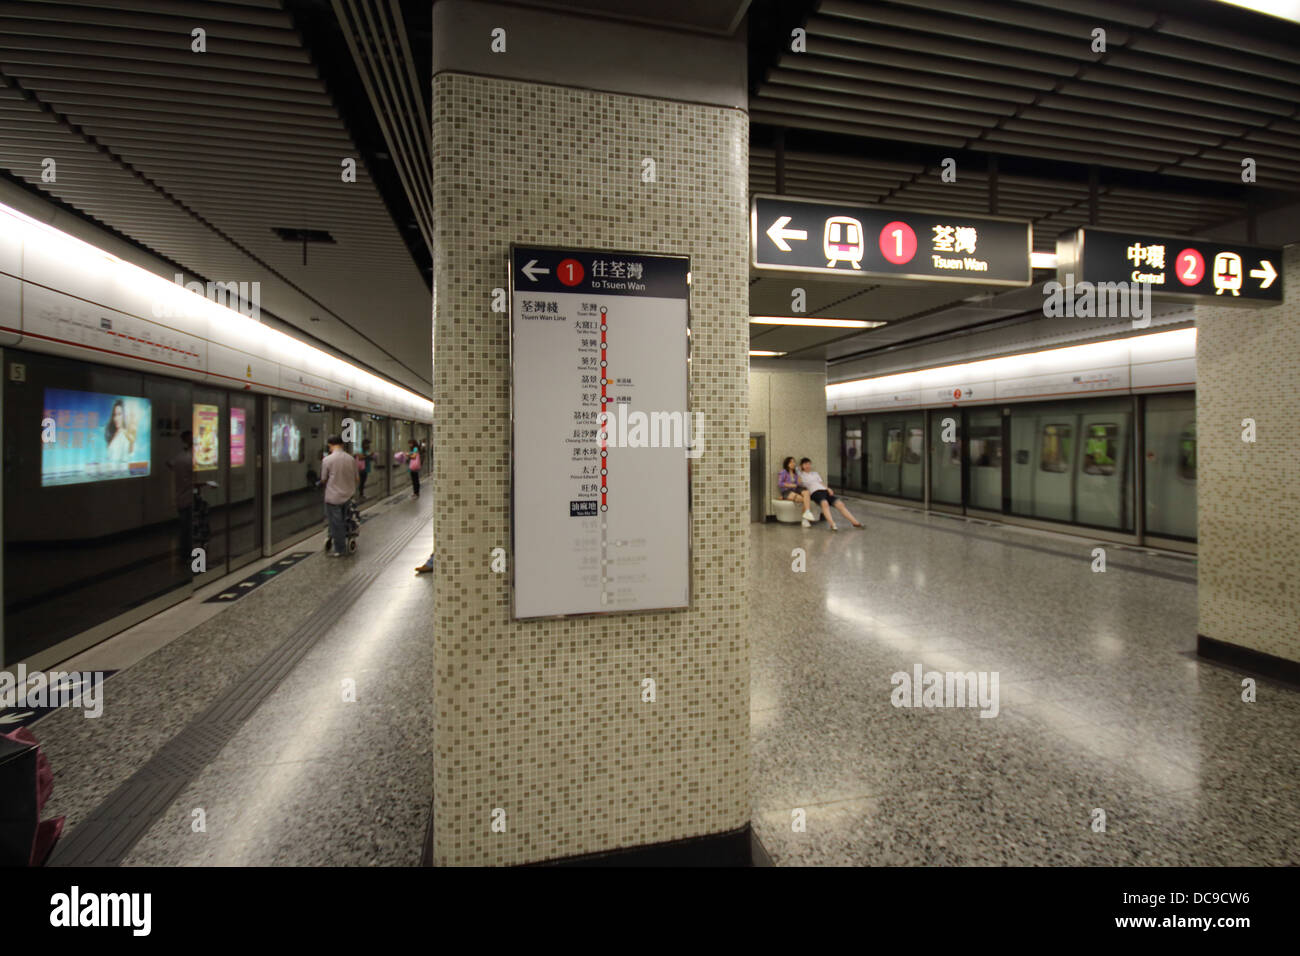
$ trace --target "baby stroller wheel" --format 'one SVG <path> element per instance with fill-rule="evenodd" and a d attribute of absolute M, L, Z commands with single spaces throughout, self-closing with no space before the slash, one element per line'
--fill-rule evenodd
<path fill-rule="evenodd" d="M 357 542 L 355 538 L 347 538 L 347 547 L 348 553 L 355 553 L 357 546 Z"/>

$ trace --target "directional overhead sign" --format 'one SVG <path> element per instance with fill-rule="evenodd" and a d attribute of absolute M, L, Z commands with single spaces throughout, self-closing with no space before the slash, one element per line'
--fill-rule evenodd
<path fill-rule="evenodd" d="M 1153 295 L 1223 304 L 1264 305 L 1279 303 L 1283 301 L 1282 250 L 1278 247 L 1264 247 L 1227 241 L 1170 237 L 1138 232 L 1101 230 L 1089 227 L 1067 233 L 1058 240 L 1058 277 L 1061 283 L 1134 283 L 1149 284 Z"/>
<path fill-rule="evenodd" d="M 1028 222 L 959 213 L 922 212 L 773 196 L 755 196 L 751 208 L 751 261 L 756 268 L 879 279 L 888 278 L 1023 287 L 1031 283 L 1032 228 Z"/>

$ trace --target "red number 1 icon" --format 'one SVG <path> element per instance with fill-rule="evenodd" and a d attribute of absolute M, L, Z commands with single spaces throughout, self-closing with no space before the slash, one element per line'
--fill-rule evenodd
<path fill-rule="evenodd" d="M 563 285 L 572 287 L 581 282 L 585 274 L 582 265 L 576 260 L 572 258 L 566 258 L 560 262 L 557 268 L 557 276 Z"/>

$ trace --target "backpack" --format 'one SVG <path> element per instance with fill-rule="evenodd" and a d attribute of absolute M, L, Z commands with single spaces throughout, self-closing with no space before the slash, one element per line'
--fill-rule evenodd
<path fill-rule="evenodd" d="M 49 761 L 34 736 L 24 726 L 0 735 L 0 793 L 4 810 L 0 815 L 0 866 L 39 866 L 44 864 L 60 835 L 65 821 L 64 816 L 42 821 L 40 816 L 52 791 L 53 776 Z"/>

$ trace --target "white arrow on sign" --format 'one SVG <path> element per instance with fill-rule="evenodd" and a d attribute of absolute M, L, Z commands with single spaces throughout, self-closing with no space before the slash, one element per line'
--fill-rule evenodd
<path fill-rule="evenodd" d="M 1262 280 L 1260 288 L 1265 289 L 1269 288 L 1277 276 L 1277 273 L 1270 260 L 1261 260 L 1260 263 L 1261 268 L 1250 270 L 1249 275 L 1253 278 L 1257 278 Z"/>
<path fill-rule="evenodd" d="M 533 259 L 523 266 L 521 270 L 528 279 L 533 282 L 537 281 L 536 275 L 547 274 L 551 271 L 547 268 L 541 268 L 537 267 L 537 260 Z"/>
<path fill-rule="evenodd" d="M 791 247 L 787 243 L 786 239 L 801 240 L 807 240 L 807 230 L 797 230 L 784 228 L 791 220 L 791 216 L 782 216 L 776 220 L 765 233 L 780 250 L 786 252 L 791 251 Z"/>

